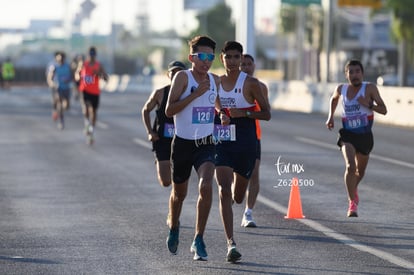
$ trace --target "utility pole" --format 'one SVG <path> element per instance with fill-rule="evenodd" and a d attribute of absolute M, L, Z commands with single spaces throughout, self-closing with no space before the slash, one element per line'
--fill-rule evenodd
<path fill-rule="evenodd" d="M 326 69 L 325 75 L 321 75 L 322 81 L 326 83 L 330 81 L 330 56 L 332 49 L 332 23 L 333 5 L 332 0 L 325 0 L 324 3 L 325 3 L 324 8 L 325 13 L 324 26 L 324 35 L 323 37 L 324 41 L 324 45 L 326 56 L 325 71 Z"/>
<path fill-rule="evenodd" d="M 243 46 L 245 53 L 249 53 L 251 55 L 256 59 L 255 30 L 254 18 L 255 8 L 255 0 L 241 0 L 241 14 L 239 22 L 236 26 L 236 31 L 237 31 L 236 35 L 237 39 Z"/>

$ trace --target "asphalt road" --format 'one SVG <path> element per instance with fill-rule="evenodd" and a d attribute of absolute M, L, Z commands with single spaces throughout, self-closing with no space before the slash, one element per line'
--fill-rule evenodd
<path fill-rule="evenodd" d="M 234 205 L 235 238 L 243 257 L 240 264 L 225 263 L 226 243 L 218 209 L 217 190 L 214 182 L 214 200 L 205 235 L 209 260 L 205 262 L 193 261 L 190 247 L 194 232 L 195 207 L 197 196 L 197 185 L 194 171 L 181 219 L 181 235 L 178 255 L 170 255 L 164 243 L 168 232 L 165 223 L 169 188 L 163 188 L 156 181 L 153 156 L 141 120 L 140 110 L 148 95 L 148 91 L 102 94 L 95 144 L 88 147 L 82 132 L 83 124 L 79 103 L 75 101 L 67 114 L 65 131 L 58 130 L 51 118 L 50 92 L 44 87 L 16 87 L 10 92 L 0 91 L 0 274 L 368 274 L 412 274 L 414 270 L 414 186 L 414 129 L 374 124 L 375 145 L 366 175 L 359 189 L 360 202 L 358 218 L 346 218 L 347 202 L 343 180 L 344 163 L 336 144 L 336 130 L 331 132 L 324 127 L 325 115 L 288 112 L 273 110 L 271 121 L 262 123 L 263 138 L 262 143 L 261 192 L 253 214 L 259 227 L 254 229 L 240 227 L 244 205 Z M 294 176 L 301 181 L 300 194 L 304 219 L 285 219 L 291 188 L 287 185 Z"/>

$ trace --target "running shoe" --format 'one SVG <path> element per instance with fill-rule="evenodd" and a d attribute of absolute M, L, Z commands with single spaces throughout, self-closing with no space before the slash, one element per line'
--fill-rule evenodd
<path fill-rule="evenodd" d="M 241 226 L 244 227 L 248 227 L 253 228 L 258 226 L 256 224 L 252 217 L 251 213 L 247 213 L 245 212 L 243 216 Z"/>
<path fill-rule="evenodd" d="M 357 203 L 356 205 L 355 201 L 350 201 L 349 204 L 349 208 L 347 214 L 348 217 L 358 217 L 357 210 Z"/>
<path fill-rule="evenodd" d="M 358 206 L 359 202 L 359 198 L 358 193 L 356 188 L 354 197 L 354 201 Z"/>
<path fill-rule="evenodd" d="M 233 241 L 228 247 L 227 260 L 229 262 L 235 263 L 241 260 L 241 256 L 242 256 L 238 251 L 236 247 L 236 245 Z"/>
<path fill-rule="evenodd" d="M 92 136 L 94 132 L 94 127 L 91 125 L 89 125 L 87 131 L 88 131 L 88 135 L 91 135 Z"/>
<path fill-rule="evenodd" d="M 206 251 L 206 247 L 202 237 L 198 235 L 193 242 L 191 247 L 190 251 L 195 253 L 193 259 L 196 260 L 207 261 L 208 256 Z"/>
<path fill-rule="evenodd" d="M 169 234 L 166 241 L 167 246 L 170 253 L 175 255 L 177 252 L 179 241 L 179 226 L 176 227 L 169 230 Z"/>

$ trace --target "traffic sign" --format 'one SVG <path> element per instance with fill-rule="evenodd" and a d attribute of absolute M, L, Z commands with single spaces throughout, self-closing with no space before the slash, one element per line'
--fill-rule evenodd
<path fill-rule="evenodd" d="M 284 4 L 298 5 L 307 6 L 311 4 L 314 4 L 321 5 L 321 0 L 282 0 L 281 3 Z"/>
<path fill-rule="evenodd" d="M 338 6 L 362 6 L 374 8 L 381 8 L 382 6 L 382 0 L 337 0 Z"/>

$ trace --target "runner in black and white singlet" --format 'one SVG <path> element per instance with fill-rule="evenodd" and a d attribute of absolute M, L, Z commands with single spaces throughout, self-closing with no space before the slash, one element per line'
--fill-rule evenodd
<path fill-rule="evenodd" d="M 189 60 L 192 65 L 191 69 L 178 72 L 173 80 L 166 108 L 166 115 L 170 117 L 174 115 L 175 132 L 172 143 L 171 159 L 173 183 L 170 197 L 168 218 L 169 234 L 167 240 L 167 247 L 172 254 L 176 254 L 179 241 L 179 219 L 183 202 L 187 194 L 188 183 L 193 166 L 198 175 L 199 193 L 197 209 L 194 239 L 190 249 L 194 254 L 194 260 L 207 260 L 206 248 L 203 237 L 212 202 L 212 183 L 214 176 L 214 167 L 215 146 L 213 137 L 214 121 L 214 114 L 221 109 L 217 89 L 219 82 L 219 77 L 208 72 L 215 57 L 214 52 L 216 44 L 212 39 L 206 36 L 197 36 L 189 42 L 190 49 Z M 228 117 L 221 113 L 222 123 L 228 123 Z"/>
<path fill-rule="evenodd" d="M 219 166 L 223 165 L 232 167 L 235 172 L 246 178 L 250 178 L 252 172 L 255 164 L 256 154 L 256 123 L 254 119 L 245 116 L 243 117 L 231 117 L 229 125 L 220 125 L 216 126 L 216 138 L 221 141 L 218 142 L 216 148 L 218 152 L 217 156 L 216 165 Z M 219 92 L 220 100 L 222 107 L 226 110 L 232 108 L 236 108 L 244 111 L 245 112 L 254 112 L 256 104 L 247 102 L 243 94 L 243 90 L 247 74 L 241 71 L 234 86 L 231 90 L 225 90 L 220 84 Z M 219 119 L 217 123 L 221 123 Z"/>
<path fill-rule="evenodd" d="M 237 249 L 233 234 L 233 217 L 232 204 L 234 200 L 237 203 L 242 203 L 246 193 L 247 186 L 256 162 L 256 146 L 257 142 L 256 131 L 256 119 L 265 120 L 269 120 L 271 115 L 268 104 L 261 91 L 261 88 L 257 79 L 248 75 L 240 70 L 240 66 L 242 59 L 243 48 L 241 44 L 235 41 L 226 41 L 220 56 L 226 71 L 226 73 L 220 77 L 221 82 L 219 92 L 220 101 L 224 110 L 220 111 L 226 113 L 230 118 L 230 124 L 223 129 L 220 129 L 216 135 L 218 139 L 216 150 L 216 177 L 219 188 L 220 196 L 220 209 L 225 233 L 227 240 L 227 261 L 232 262 L 236 262 L 241 259 L 241 255 Z M 255 108 L 255 101 L 259 104 L 260 109 Z"/>
<path fill-rule="evenodd" d="M 371 83 L 363 82 L 363 66 L 359 60 L 349 60 L 345 66 L 345 76 L 349 83 L 338 85 L 330 99 L 329 113 L 326 125 L 329 130 L 334 129 L 334 114 L 337 106 L 340 99 L 342 99 L 342 122 L 343 128 L 340 129 L 337 144 L 341 149 L 345 162 L 345 168 L 344 179 L 347 190 L 349 204 L 347 214 L 348 217 L 358 217 L 357 210 L 359 199 L 357 189 L 358 185 L 364 176 L 368 162 L 370 153 L 373 148 L 374 143 L 372 129 L 374 118 L 374 111 L 384 115 L 387 113 L 387 109 L 379 93 L 377 86 Z"/>
<path fill-rule="evenodd" d="M 165 109 L 171 86 L 170 84 L 161 88 L 154 90 L 148 98 L 141 111 L 143 123 L 148 135 L 148 140 L 152 142 L 152 150 L 154 151 L 158 182 L 162 185 L 161 186 L 167 187 L 171 185 L 171 167 L 170 162 L 172 137 L 174 133 L 174 125 L 173 118 L 166 117 L 165 113 Z M 168 77 L 171 82 L 173 78 L 178 71 L 186 69 L 186 65 L 180 61 L 171 61 L 168 66 Z M 155 118 L 152 124 L 150 114 L 155 108 Z"/>

